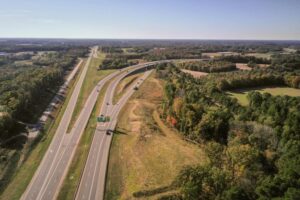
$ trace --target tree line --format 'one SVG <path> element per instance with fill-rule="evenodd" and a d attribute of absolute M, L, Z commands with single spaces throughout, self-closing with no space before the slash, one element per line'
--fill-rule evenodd
<path fill-rule="evenodd" d="M 138 63 L 137 61 L 130 60 L 126 58 L 122 58 L 115 56 L 117 57 L 105 58 L 104 61 L 98 66 L 99 70 L 116 69 L 121 69 L 129 66 L 134 65 Z"/>
<path fill-rule="evenodd" d="M 173 186 L 179 188 L 180 193 L 168 199 L 271 199 L 275 198 L 282 199 L 296 199 L 299 195 L 300 138 L 300 97 L 278 96 L 273 96 L 269 94 L 261 94 L 257 92 L 250 92 L 248 96 L 249 106 L 240 106 L 237 101 L 226 94 L 226 87 L 219 87 L 220 79 L 226 80 L 236 88 L 252 86 L 253 82 L 261 80 L 260 87 L 264 84 L 266 80 L 278 85 L 285 84 L 284 80 L 293 77 L 299 77 L 299 73 L 279 72 L 273 71 L 273 77 L 271 72 L 267 70 L 255 70 L 251 72 L 235 72 L 215 74 L 199 79 L 183 73 L 170 63 L 158 66 L 157 76 L 166 80 L 165 89 L 165 98 L 162 108 L 161 117 L 181 132 L 185 138 L 204 144 L 209 161 L 204 165 L 188 167 L 182 170 L 174 181 Z M 238 82 L 232 81 L 238 78 Z"/>
<path fill-rule="evenodd" d="M 212 60 L 214 61 L 196 61 L 182 62 L 178 63 L 178 67 L 189 70 L 198 71 L 209 73 L 216 72 L 220 72 L 233 71 L 237 69 L 235 64 L 230 62 L 222 61 L 218 61 Z"/>
<path fill-rule="evenodd" d="M 228 56 L 224 56 L 219 59 L 222 60 L 235 63 L 248 63 L 265 64 L 271 64 L 271 60 L 264 58 L 259 58 L 252 56 L 236 55 L 232 55 Z"/>
<path fill-rule="evenodd" d="M 83 49 L 80 48 L 76 49 L 70 49 L 67 51 L 56 53 L 46 58 L 44 63 L 36 63 L 30 66 L 25 67 L 21 66 L 18 67 L 8 64 L 0 68 L 0 94 L 1 92 L 0 101 L 0 141 L 3 141 L 18 133 L 15 129 L 19 121 L 27 123 L 34 123 L 45 108 L 53 96 L 60 85 L 62 84 L 65 72 L 74 66 L 79 56 L 85 55 L 88 51 L 87 47 Z"/>

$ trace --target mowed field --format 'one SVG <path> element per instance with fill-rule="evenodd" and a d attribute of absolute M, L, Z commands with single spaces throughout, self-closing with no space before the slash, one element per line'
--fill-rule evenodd
<path fill-rule="evenodd" d="M 184 166 L 202 163 L 206 161 L 203 151 L 200 147 L 183 140 L 179 134 L 172 128 L 166 126 L 159 116 L 158 109 L 163 97 L 163 91 L 162 82 L 155 78 L 154 72 L 142 85 L 123 109 L 120 116 L 116 132 L 113 139 L 110 155 L 107 180 L 106 185 L 106 194 L 105 199 L 134 199 L 133 194 L 140 191 L 147 191 L 170 185 L 178 173 Z M 154 199 L 163 194 L 155 194 L 150 196 L 143 196 L 139 199 Z M 168 193 L 175 191 L 166 191 Z"/>
<path fill-rule="evenodd" d="M 247 53 L 244 55 L 249 56 L 253 56 L 259 58 L 270 59 L 272 55 L 272 53 Z"/>
<path fill-rule="evenodd" d="M 296 97 L 300 96 L 300 89 L 291 88 L 285 87 L 267 87 L 265 88 L 254 88 L 250 89 L 236 90 L 228 92 L 226 93 L 229 95 L 237 99 L 240 104 L 244 106 L 247 106 L 249 102 L 248 103 L 247 94 L 251 91 L 257 91 L 261 93 L 269 93 L 272 95 L 286 95 Z"/>

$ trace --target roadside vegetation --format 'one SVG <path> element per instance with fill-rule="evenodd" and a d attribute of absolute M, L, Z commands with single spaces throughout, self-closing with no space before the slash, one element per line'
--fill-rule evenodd
<path fill-rule="evenodd" d="M 77 49 L 70 48 L 65 52 L 56 52 L 43 54 L 32 60 L 34 64 L 25 67 L 21 66 L 16 66 L 13 64 L 15 57 L 11 56 L 5 57 L 8 61 L 0 66 L 0 115 L 0 141 L 1 143 L 11 137 L 20 134 L 20 130 L 16 129 L 19 125 L 28 123 L 31 124 L 35 123 L 41 115 L 57 91 L 59 86 L 63 83 L 63 79 L 67 70 L 69 70 L 77 63 L 78 56 L 84 56 L 87 52 L 87 48 Z M 11 148 L 18 148 L 18 142 L 14 141 L 7 145 Z"/>
<path fill-rule="evenodd" d="M 163 94 L 163 82 L 155 78 L 155 75 L 151 75 L 141 86 L 124 108 L 122 109 L 110 152 L 106 189 L 106 195 L 105 199 L 131 199 L 135 197 L 139 197 L 143 199 L 155 199 L 163 193 L 176 192 L 170 186 L 179 171 L 186 165 L 198 164 L 204 162 L 205 158 L 201 149 L 196 145 L 183 140 L 176 130 L 165 125 L 159 115 L 159 106 L 162 102 Z M 153 188 L 158 190 L 153 192 Z"/>
<path fill-rule="evenodd" d="M 131 75 L 130 75 L 121 80 L 117 86 L 116 89 L 113 100 L 113 103 L 117 103 L 119 99 L 124 95 L 122 94 L 125 94 L 131 84 L 138 80 L 143 74 L 144 73 L 139 73 Z"/>
<path fill-rule="evenodd" d="M 70 98 L 75 85 L 79 77 L 84 64 L 83 62 L 80 68 L 80 72 L 76 76 L 70 83 L 68 91 L 66 91 L 66 95 L 64 103 L 59 106 L 56 111 L 52 114 L 53 118 L 49 118 L 45 125 L 43 130 L 38 137 L 34 141 L 26 143 L 22 150 L 19 150 L 14 153 L 14 156 L 6 160 L 6 162 L 9 162 L 9 167 L 6 175 L 2 176 L 1 181 L 1 192 L 0 199 L 18 200 L 21 196 L 25 190 L 32 178 L 50 144 L 66 108 Z M 2 161 L 1 164 L 5 164 Z"/>

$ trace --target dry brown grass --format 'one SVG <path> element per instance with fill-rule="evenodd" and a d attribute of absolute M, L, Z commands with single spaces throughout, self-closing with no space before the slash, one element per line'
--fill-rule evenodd
<path fill-rule="evenodd" d="M 253 69 L 249 67 L 248 64 L 242 63 L 236 63 L 236 68 L 240 69 L 241 70 L 248 70 L 248 71 Z"/>
<path fill-rule="evenodd" d="M 106 199 L 133 199 L 132 193 L 144 190 L 149 190 L 170 185 L 178 173 L 184 166 L 197 164 L 205 161 L 204 154 L 199 146 L 187 142 L 182 139 L 179 133 L 164 124 L 164 122 L 160 119 L 158 109 L 163 97 L 163 91 L 162 82 L 152 75 L 149 79 L 145 81 L 138 91 L 127 104 L 122 111 L 118 125 L 117 134 L 115 133 L 111 149 L 106 187 Z M 156 196 L 147 197 L 147 199 L 154 199 Z"/>
<path fill-rule="evenodd" d="M 202 53 L 202 56 L 212 58 L 217 58 L 223 56 L 239 55 L 239 53 L 235 52 L 213 52 L 211 53 Z"/>
<path fill-rule="evenodd" d="M 133 83 L 140 77 L 144 74 L 142 73 L 137 73 L 139 74 L 134 74 L 126 77 L 120 81 L 120 82 L 117 86 L 114 96 L 113 103 L 117 103 L 118 101 L 129 88 L 129 86 Z"/>
<path fill-rule="evenodd" d="M 201 76 L 205 76 L 209 73 L 203 72 L 195 71 L 183 69 L 180 70 L 183 71 L 185 73 L 191 74 L 193 77 L 198 78 L 203 77 Z"/>
<path fill-rule="evenodd" d="M 259 64 L 257 65 L 261 68 L 266 68 L 270 66 L 270 64 Z"/>

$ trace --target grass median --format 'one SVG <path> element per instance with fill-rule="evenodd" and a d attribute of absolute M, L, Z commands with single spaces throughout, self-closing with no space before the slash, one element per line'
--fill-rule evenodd
<path fill-rule="evenodd" d="M 92 58 L 89 66 L 80 92 L 70 123 L 68 127 L 68 133 L 70 132 L 77 118 L 87 99 L 93 89 L 101 79 L 102 79 L 106 76 L 116 71 L 117 70 L 98 70 L 99 65 L 104 61 L 105 55 L 104 53 L 98 52 L 98 57 L 94 57 Z"/>
<path fill-rule="evenodd" d="M 118 102 L 123 95 L 124 94 L 125 94 L 130 85 L 135 81 L 140 78 L 143 74 L 144 73 L 139 73 L 131 75 L 130 75 L 121 80 L 117 86 L 114 94 L 113 102 L 114 104 Z"/>
<path fill-rule="evenodd" d="M 109 82 L 105 84 L 100 93 L 97 101 L 87 125 L 83 134 L 81 138 L 74 157 L 71 164 L 67 175 L 65 181 L 64 179 L 63 185 L 59 193 L 58 200 L 70 200 L 74 199 L 80 180 L 86 162 L 93 137 L 97 125 L 96 118 L 97 116 L 100 111 L 102 103 L 103 103 L 105 92 L 110 82 L 109 80 Z"/>

